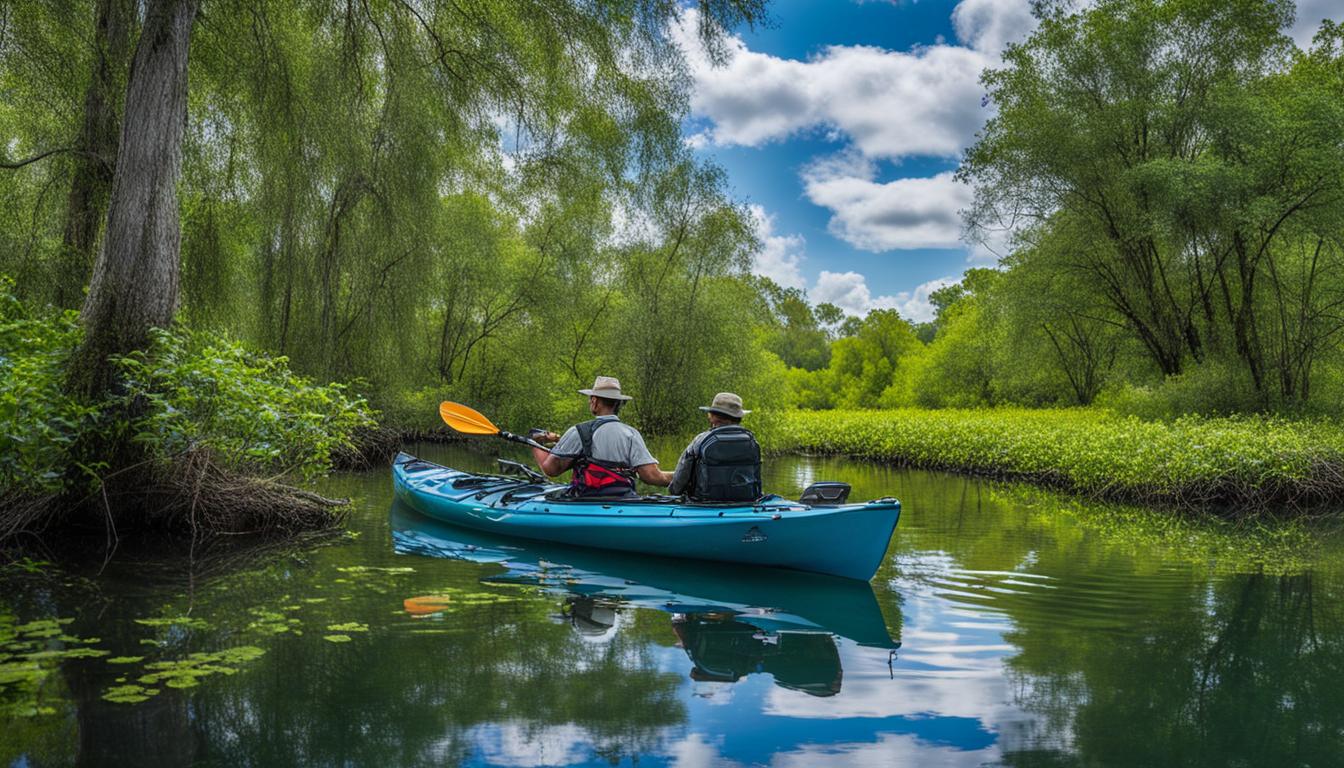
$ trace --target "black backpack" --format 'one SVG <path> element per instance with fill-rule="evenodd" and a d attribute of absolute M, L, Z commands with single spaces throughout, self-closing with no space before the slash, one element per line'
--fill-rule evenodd
<path fill-rule="evenodd" d="M 741 426 L 731 425 L 712 429 L 699 446 L 690 497 L 699 501 L 750 502 L 762 497 L 760 447 L 751 432 Z"/>

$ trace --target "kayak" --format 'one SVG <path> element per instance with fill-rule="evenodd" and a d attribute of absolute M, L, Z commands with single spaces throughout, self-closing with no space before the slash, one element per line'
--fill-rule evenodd
<path fill-rule="evenodd" d="M 767 633 L 823 633 L 845 638 L 864 648 L 895 649 L 899 647 L 869 583 L 828 575 L 731 563 L 697 562 L 690 568 L 684 560 L 526 540 L 490 534 L 426 518 L 400 502 L 393 502 L 389 518 L 394 549 L 400 555 L 443 558 L 499 567 L 485 572 L 480 581 L 487 584 L 533 587 L 556 596 L 583 598 L 684 616 L 728 617 Z M 895 634 L 899 638 L 900 608 L 893 605 Z"/>
<path fill-rule="evenodd" d="M 670 557 L 689 558 L 794 569 L 869 581 L 883 560 L 902 507 L 896 499 L 884 498 L 862 503 L 834 505 L 806 504 L 771 495 L 750 504 L 697 503 L 670 496 L 648 496 L 625 499 L 569 499 L 566 486 L 522 477 L 473 473 L 447 468 L 401 452 L 392 463 L 395 497 L 424 516 L 466 528 L 528 539 Z"/>

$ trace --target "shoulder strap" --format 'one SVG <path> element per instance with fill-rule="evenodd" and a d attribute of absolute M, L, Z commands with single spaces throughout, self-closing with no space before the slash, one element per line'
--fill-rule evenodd
<path fill-rule="evenodd" d="M 615 420 L 609 419 L 595 419 L 575 425 L 576 430 L 581 441 L 583 458 L 593 462 L 593 450 L 592 437 L 596 430 L 607 423 L 611 423 Z"/>
<path fill-rule="evenodd" d="M 598 425 L 595 420 L 584 422 L 576 425 L 576 430 L 581 442 L 583 458 L 591 460 L 592 456 L 592 435 Z"/>

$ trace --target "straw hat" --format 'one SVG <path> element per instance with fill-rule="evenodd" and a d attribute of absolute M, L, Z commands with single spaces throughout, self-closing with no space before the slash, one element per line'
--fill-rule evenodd
<path fill-rule="evenodd" d="M 700 411 L 713 412 L 733 418 L 739 419 L 752 411 L 742 409 L 742 399 L 736 394 L 728 392 L 722 392 L 715 395 L 712 402 L 709 406 L 699 406 Z"/>
<path fill-rule="evenodd" d="M 614 400 L 628 401 L 633 398 L 622 394 L 620 382 L 615 377 L 597 376 L 591 389 L 579 389 L 580 394 Z"/>

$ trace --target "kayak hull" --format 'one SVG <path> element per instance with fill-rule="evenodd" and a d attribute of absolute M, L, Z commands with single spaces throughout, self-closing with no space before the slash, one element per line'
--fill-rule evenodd
<path fill-rule="evenodd" d="M 395 497 L 422 515 L 448 523 L 482 531 L 544 541 L 657 555 L 781 567 L 868 581 L 882 562 L 900 513 L 900 502 L 890 498 L 861 504 L 812 507 L 784 499 L 768 498 L 746 506 L 736 506 L 632 500 L 567 500 L 553 498 L 557 485 L 525 485 L 523 481 L 466 473 L 400 454 L 393 463 Z"/>

